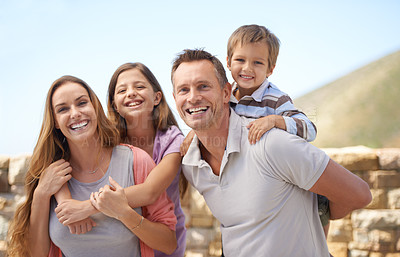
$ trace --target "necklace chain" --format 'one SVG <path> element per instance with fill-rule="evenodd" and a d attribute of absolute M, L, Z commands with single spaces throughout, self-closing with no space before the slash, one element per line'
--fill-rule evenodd
<path fill-rule="evenodd" d="M 92 174 L 96 173 L 100 168 L 101 170 L 101 167 L 100 167 L 104 159 L 104 153 L 102 153 L 102 157 L 100 161 L 98 167 L 91 171 L 87 171 L 87 173 Z M 70 166 L 75 170 L 81 172 L 82 172 L 82 170 L 78 170 L 77 168 L 73 166 L 71 162 L 70 161 Z"/>

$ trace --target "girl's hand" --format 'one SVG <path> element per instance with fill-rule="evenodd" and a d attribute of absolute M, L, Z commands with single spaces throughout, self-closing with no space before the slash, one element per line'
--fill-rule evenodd
<path fill-rule="evenodd" d="M 92 205 L 98 210 L 110 217 L 118 219 L 125 214 L 126 209 L 131 209 L 128 204 L 128 201 L 123 188 L 114 180 L 109 176 L 109 180 L 111 187 L 107 185 L 102 188 L 97 192 L 91 193 L 90 198 Z"/>
<path fill-rule="evenodd" d="M 47 167 L 42 173 L 39 180 L 36 190 L 38 190 L 44 194 L 51 196 L 58 192 L 64 183 L 65 183 L 72 177 L 70 173 L 72 169 L 69 163 L 62 159 L 54 162 Z"/>
<path fill-rule="evenodd" d="M 190 145 L 193 140 L 194 134 L 195 134 L 193 130 L 191 130 L 185 138 L 180 147 L 180 152 L 181 156 L 184 156 L 187 152 Z"/>
<path fill-rule="evenodd" d="M 59 220 L 64 226 L 69 225 L 76 222 L 81 221 L 87 218 L 94 213 L 96 213 L 92 211 L 96 211 L 90 203 L 89 201 L 81 201 L 73 199 L 67 199 L 63 201 L 55 208 L 56 215 Z"/>
<path fill-rule="evenodd" d="M 69 225 L 68 226 L 69 229 L 71 234 L 84 234 L 92 230 L 93 229 L 91 228 L 96 226 L 96 223 L 90 218 L 86 218 L 86 219 L 73 223 Z"/>

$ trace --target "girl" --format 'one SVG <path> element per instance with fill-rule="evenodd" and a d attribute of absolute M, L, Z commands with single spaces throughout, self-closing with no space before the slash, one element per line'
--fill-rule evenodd
<path fill-rule="evenodd" d="M 151 71 L 141 63 L 126 63 L 117 68 L 111 79 L 108 90 L 108 117 L 117 127 L 120 133 L 121 141 L 142 148 L 153 158 L 157 165 L 152 171 L 146 181 L 142 184 L 131 188 L 136 190 L 136 194 L 134 206 L 141 206 L 153 202 L 166 188 L 169 198 L 175 203 L 175 214 L 177 218 L 176 234 L 178 245 L 174 253 L 168 256 L 184 256 L 186 241 L 185 217 L 180 205 L 179 188 L 182 196 L 186 190 L 187 182 L 180 170 L 181 157 L 179 150 L 184 137 L 180 130 L 172 112 L 167 103 L 159 83 Z M 156 251 L 156 256 L 166 256 L 165 254 Z"/>

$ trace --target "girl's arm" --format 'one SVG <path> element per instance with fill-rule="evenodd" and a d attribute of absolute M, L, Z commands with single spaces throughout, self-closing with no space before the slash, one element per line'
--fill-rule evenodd
<path fill-rule="evenodd" d="M 137 236 L 140 240 L 153 249 L 161 251 L 167 254 L 172 254 L 176 248 L 177 244 L 175 232 L 162 223 L 150 221 L 137 213 L 128 205 L 128 200 L 122 187 L 110 177 L 109 178 L 110 184 L 113 188 L 107 185 L 98 192 L 92 193 L 90 197 L 91 202 L 95 207 L 106 215 L 119 220 Z"/>
<path fill-rule="evenodd" d="M 38 186 L 35 189 L 32 202 L 29 229 L 29 246 L 32 256 L 47 256 L 50 249 L 49 222 L 50 202 L 51 196 L 57 192 L 71 177 L 70 173 L 71 169 L 68 163 L 61 159 L 53 163 L 47 168 L 43 172 L 39 180 Z"/>
<path fill-rule="evenodd" d="M 70 233 L 75 234 L 83 234 L 91 230 L 96 224 L 89 216 L 98 212 L 91 204 L 89 200 L 85 201 L 79 201 L 72 199 L 72 197 L 69 189 L 67 183 L 65 183 L 58 192 L 54 195 L 58 205 L 55 211 L 59 220 L 63 225 L 68 226 Z"/>
<path fill-rule="evenodd" d="M 149 205 L 155 202 L 166 189 L 167 189 L 174 179 L 179 170 L 182 158 L 179 152 L 171 153 L 163 157 L 159 164 L 155 166 L 149 174 L 144 183 L 125 188 L 125 193 L 128 199 L 129 205 L 133 208 Z"/>
<path fill-rule="evenodd" d="M 170 153 L 163 157 L 159 164 L 152 169 L 144 183 L 135 185 L 124 189 L 126 195 L 128 199 L 129 206 L 133 208 L 150 205 L 156 201 L 165 190 L 169 187 L 179 170 L 182 158 L 178 152 Z M 57 207 L 55 210 L 60 222 L 65 225 L 77 225 L 72 228 L 70 227 L 71 233 L 78 231 L 82 226 L 74 223 L 98 212 L 88 200 L 84 201 L 70 200 L 63 200 Z M 67 188 L 69 196 L 71 194 Z M 64 197 L 67 195 L 64 191 Z"/>

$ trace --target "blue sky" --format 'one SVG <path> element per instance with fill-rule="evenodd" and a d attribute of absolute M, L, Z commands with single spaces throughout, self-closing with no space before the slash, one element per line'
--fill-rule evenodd
<path fill-rule="evenodd" d="M 74 75 L 86 81 L 94 90 L 105 105 L 107 87 L 112 74 L 118 66 L 126 62 L 142 62 L 150 68 L 161 83 L 169 104 L 175 110 L 170 79 L 171 64 L 176 54 L 186 48 L 203 48 L 215 55 L 225 64 L 227 39 L 237 27 L 246 24 L 257 24 L 264 25 L 277 35 L 281 42 L 281 48 L 274 74 L 270 77 L 270 81 L 294 98 L 298 97 L 340 77 L 368 63 L 400 49 L 400 1 L 392 0 L 373 1 L 369 0 L 357 1 L 268 1 L 264 0 L 230 1 L 182 1 L 62 0 L 0 0 L 0 154 L 12 156 L 32 152 L 40 130 L 46 93 L 52 82 L 62 75 Z"/>

